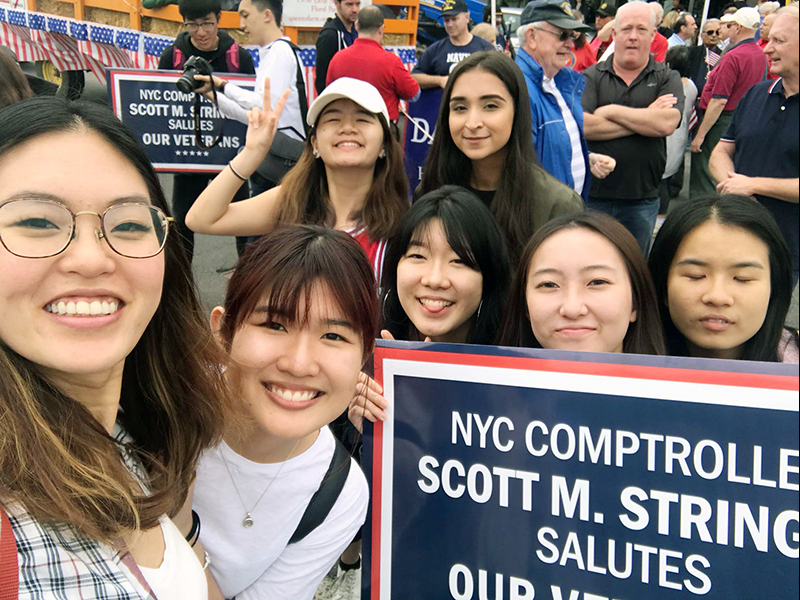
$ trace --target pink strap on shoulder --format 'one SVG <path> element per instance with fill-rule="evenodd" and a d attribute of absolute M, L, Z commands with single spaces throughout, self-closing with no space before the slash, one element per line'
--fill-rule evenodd
<path fill-rule="evenodd" d="M 120 553 L 121 560 L 137 580 L 139 583 L 149 595 L 148 600 L 158 600 L 155 594 L 135 561 L 131 553 L 125 547 Z M 1 596 L 0 600 L 4 600 Z"/>
<path fill-rule="evenodd" d="M 8 517 L 4 510 L 0 507 L 0 600 L 17 600 L 19 589 L 19 578 L 17 552 L 15 537 Z"/>

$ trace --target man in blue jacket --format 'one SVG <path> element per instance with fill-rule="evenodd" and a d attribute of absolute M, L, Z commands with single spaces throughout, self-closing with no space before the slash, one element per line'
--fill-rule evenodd
<path fill-rule="evenodd" d="M 570 68 L 575 39 L 579 32 L 591 29 L 573 18 L 568 1 L 558 0 L 533 0 L 523 10 L 519 31 L 520 49 L 515 59 L 523 73 L 529 93 L 532 116 L 534 146 L 544 169 L 587 199 L 591 174 L 602 179 L 615 168 L 614 158 L 598 154 L 590 154 L 583 133 L 583 111 L 581 103 L 585 80 L 581 75 Z"/>

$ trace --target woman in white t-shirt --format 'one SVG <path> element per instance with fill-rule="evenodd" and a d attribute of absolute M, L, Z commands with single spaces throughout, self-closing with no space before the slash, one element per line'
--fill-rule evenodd
<path fill-rule="evenodd" d="M 241 259 L 230 280 L 224 306 L 212 310 L 211 326 L 229 358 L 226 376 L 243 413 L 242 425 L 228 428 L 222 444 L 201 459 L 192 504 L 202 523 L 201 539 L 212 560 L 211 570 L 225 598 L 299 600 L 312 598 L 316 588 L 364 523 L 369 492 L 361 469 L 346 455 L 343 464 L 331 466 L 337 443 L 326 425 L 345 411 L 356 390 L 360 370 L 372 350 L 379 317 L 378 296 L 370 265 L 359 245 L 346 234 L 319 226 L 292 226 L 275 230 L 254 244 Z M 290 543 L 315 492 L 344 469 L 348 471 L 344 485 L 325 519 L 300 541 Z"/>

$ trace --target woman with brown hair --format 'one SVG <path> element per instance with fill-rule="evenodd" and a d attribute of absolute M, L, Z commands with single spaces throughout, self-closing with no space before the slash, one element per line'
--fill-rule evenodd
<path fill-rule="evenodd" d="M 361 368 L 372 353 L 379 320 L 379 305 L 374 275 L 359 245 L 348 235 L 320 226 L 280 227 L 251 245 L 231 274 L 224 305 L 212 310 L 211 327 L 228 358 L 225 376 L 238 401 L 246 423 L 226 430 L 223 442 L 201 459 L 192 505 L 202 522 L 201 540 L 212 556 L 211 569 L 225 598 L 311 600 L 318 585 L 354 537 L 365 520 L 369 491 L 362 471 L 327 426 L 344 411 L 355 394 Z M 316 498 L 330 498 L 321 504 Z"/>
<path fill-rule="evenodd" d="M 33 93 L 25 75 L 10 50 L 0 47 L 0 109 L 24 99 L 32 97 Z"/>
<path fill-rule="evenodd" d="M 665 350 L 654 286 L 637 242 L 624 226 L 609 216 L 596 212 L 587 211 L 575 215 L 560 217 L 549 222 L 539 229 L 525 248 L 511 287 L 511 294 L 501 335 L 501 345 L 567 350 L 645 354 L 665 354 Z"/>
<path fill-rule="evenodd" d="M 80 597 L 123 600 L 207 598 L 207 585 L 202 563 L 170 519 L 184 503 L 200 454 L 220 438 L 225 406 L 216 347 L 202 319 L 202 311 L 179 239 L 168 234 L 167 204 L 150 163 L 130 132 L 106 109 L 90 104 L 71 104 L 59 98 L 43 97 L 16 103 L 0 112 L 0 313 L 0 483 L 0 517 L 7 514 L 2 535 L 11 530 L 16 541 L 20 598 Z"/>
<path fill-rule="evenodd" d="M 583 200 L 576 192 L 549 174 L 541 167 L 533 145 L 531 113 L 528 91 L 522 72 L 510 58 L 497 51 L 481 51 L 473 54 L 461 61 L 449 75 L 443 95 L 434 137 L 424 168 L 422 180 L 415 193 L 418 197 L 447 185 L 465 186 L 487 205 L 505 233 L 513 265 L 534 232 L 551 218 L 564 214 L 572 214 L 583 210 Z"/>
<path fill-rule="evenodd" d="M 311 128 L 302 156 L 277 187 L 244 201 L 231 203 L 234 193 L 256 169 L 269 150 L 287 95 L 271 109 L 269 81 L 265 84 L 264 109 L 255 108 L 250 113 L 245 147 L 211 183 L 195 202 L 186 219 L 187 225 L 196 233 L 255 236 L 270 232 L 277 224 L 317 224 L 348 232 L 362 246 L 370 259 L 376 279 L 380 280 L 385 245 L 408 207 L 408 186 L 400 147 L 391 134 L 387 109 L 379 92 L 370 83 L 342 77 L 330 84 L 308 109 L 307 122 Z"/>

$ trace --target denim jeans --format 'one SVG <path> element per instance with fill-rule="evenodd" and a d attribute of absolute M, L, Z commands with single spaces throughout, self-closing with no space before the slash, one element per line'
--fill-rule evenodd
<path fill-rule="evenodd" d="M 616 219 L 628 229 L 636 240 L 644 256 L 648 255 L 658 214 L 660 200 L 658 196 L 654 197 L 635 200 L 618 200 L 594 198 L 590 197 L 586 203 L 586 208 L 604 213 Z"/>

